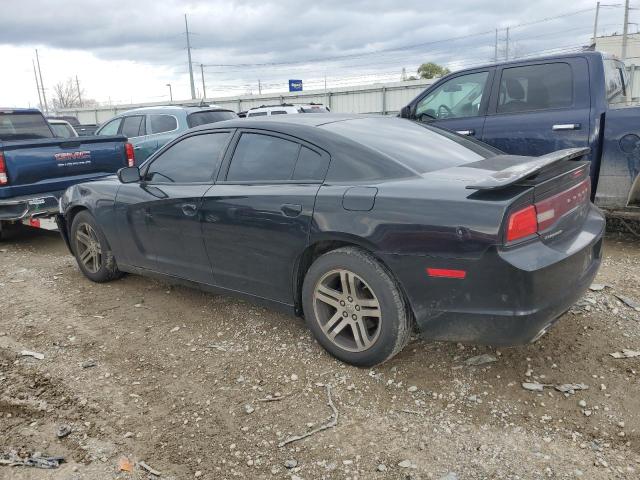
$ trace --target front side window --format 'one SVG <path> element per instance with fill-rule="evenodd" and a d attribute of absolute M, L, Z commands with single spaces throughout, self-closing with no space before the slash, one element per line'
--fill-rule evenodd
<path fill-rule="evenodd" d="M 471 117 L 480 115 L 480 107 L 488 76 L 488 72 L 478 72 L 453 78 L 447 81 L 430 93 L 418 103 L 416 110 L 416 118 L 421 120 Z"/>
<path fill-rule="evenodd" d="M 119 127 L 122 120 L 120 117 L 111 121 L 101 128 L 97 135 L 104 136 L 117 135 Z"/>
<path fill-rule="evenodd" d="M 503 70 L 500 86 L 497 113 L 510 113 L 570 107 L 573 103 L 573 77 L 570 65 L 566 63 L 553 63 L 509 68 Z"/>
<path fill-rule="evenodd" d="M 145 175 L 147 181 L 157 183 L 189 183 L 210 182 L 217 171 L 230 134 L 226 132 L 220 132 L 191 136 L 184 139 L 170 147 L 151 163 Z"/>
<path fill-rule="evenodd" d="M 144 116 L 130 116 L 124 118 L 121 133 L 127 137 L 130 138 L 141 136 L 145 134 L 144 123 Z"/>
<path fill-rule="evenodd" d="M 239 140 L 234 153 L 227 176 L 227 181 L 287 181 L 291 179 L 298 156 L 300 144 L 277 137 L 262 134 L 244 133 Z"/>
<path fill-rule="evenodd" d="M 177 122 L 175 117 L 171 115 L 149 115 L 150 134 L 155 134 L 172 131 L 177 129 Z"/>

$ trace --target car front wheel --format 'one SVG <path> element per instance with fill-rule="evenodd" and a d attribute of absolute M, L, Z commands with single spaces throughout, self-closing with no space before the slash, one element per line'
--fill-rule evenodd
<path fill-rule="evenodd" d="M 71 229 L 70 235 L 73 251 L 80 269 L 86 277 L 95 282 L 102 283 L 121 277 L 122 273 L 118 269 L 112 252 L 105 236 L 92 215 L 87 211 L 82 211 L 74 217 Z"/>
<path fill-rule="evenodd" d="M 366 251 L 352 247 L 345 247 L 321 255 L 311 266 L 303 283 L 303 306 L 306 322 L 320 344 L 333 355 L 342 361 L 359 366 L 372 366 L 383 362 L 394 356 L 407 344 L 410 336 L 410 317 L 405 300 L 396 281 L 378 260 Z"/>

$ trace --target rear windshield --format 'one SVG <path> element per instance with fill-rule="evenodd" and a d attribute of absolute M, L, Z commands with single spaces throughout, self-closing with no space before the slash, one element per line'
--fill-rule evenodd
<path fill-rule="evenodd" d="M 0 140 L 10 141 L 11 140 L 25 140 L 32 139 L 53 138 L 53 134 L 42 114 L 32 113 L 4 113 L 0 112 Z"/>
<path fill-rule="evenodd" d="M 327 109 L 323 106 L 304 106 L 300 108 L 300 109 L 302 113 L 329 113 L 328 109 Z"/>
<path fill-rule="evenodd" d="M 189 114 L 187 118 L 188 127 L 192 128 L 198 126 L 217 122 L 237 118 L 236 113 L 231 111 L 203 111 Z"/>
<path fill-rule="evenodd" d="M 495 156 L 501 152 L 489 146 L 438 128 L 413 122 L 409 120 L 396 118 L 373 118 L 367 118 L 334 122 L 322 125 L 321 127 L 339 134 L 378 151 L 396 160 L 420 174 L 473 162 Z"/>

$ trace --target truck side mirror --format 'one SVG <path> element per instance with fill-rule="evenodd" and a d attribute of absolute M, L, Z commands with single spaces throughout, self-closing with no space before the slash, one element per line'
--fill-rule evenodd
<path fill-rule="evenodd" d="M 131 167 L 126 167 L 122 168 L 117 171 L 117 176 L 120 182 L 125 184 L 139 182 L 141 178 L 139 168 L 135 166 Z"/>

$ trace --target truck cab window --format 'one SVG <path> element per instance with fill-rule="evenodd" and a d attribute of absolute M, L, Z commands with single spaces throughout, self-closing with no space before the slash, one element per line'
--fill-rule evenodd
<path fill-rule="evenodd" d="M 424 98 L 416 106 L 416 119 L 421 120 L 453 118 L 471 117 L 480 115 L 480 106 L 488 76 L 488 72 L 479 72 L 470 74 L 458 76 L 447 81 Z"/>
<path fill-rule="evenodd" d="M 571 67 L 566 63 L 551 63 L 503 69 L 500 86 L 497 113 L 512 113 L 570 107 L 573 103 L 573 77 Z"/>

